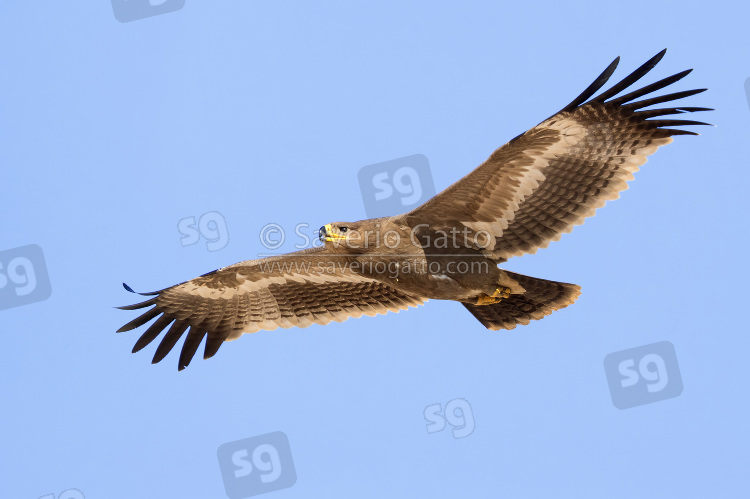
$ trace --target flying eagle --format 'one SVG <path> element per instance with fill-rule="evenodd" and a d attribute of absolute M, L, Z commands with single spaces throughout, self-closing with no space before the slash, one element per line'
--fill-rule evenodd
<path fill-rule="evenodd" d="M 665 116 L 713 109 L 696 107 L 644 108 L 697 94 L 707 89 L 688 90 L 659 96 L 648 96 L 687 76 L 689 69 L 624 95 L 617 96 L 649 72 L 665 54 L 666 48 L 614 86 L 591 99 L 615 71 L 619 57 L 582 93 L 559 112 L 497 149 L 476 169 L 416 209 L 398 216 L 327 224 L 320 229 L 321 246 L 279 256 L 241 262 L 147 295 L 148 301 L 120 308 L 125 310 L 150 309 L 118 330 L 132 330 L 155 319 L 132 348 L 135 353 L 153 341 L 164 329 L 169 328 L 155 352 L 153 364 L 162 360 L 187 330 L 178 365 L 180 371 L 188 365 L 205 336 L 204 360 L 215 355 L 223 342 L 238 339 L 243 333 L 345 321 L 348 317 L 373 316 L 422 304 L 427 299 L 460 301 L 488 330 L 509 329 L 544 317 L 573 303 L 580 294 L 580 286 L 520 275 L 497 267 L 508 259 L 545 248 L 627 188 L 634 174 L 659 147 L 671 143 L 674 135 L 698 135 L 691 131 L 665 127 L 707 124 L 683 119 L 661 119 Z"/>

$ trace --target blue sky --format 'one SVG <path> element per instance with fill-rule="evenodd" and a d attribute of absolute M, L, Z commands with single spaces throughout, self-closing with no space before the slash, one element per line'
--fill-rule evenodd
<path fill-rule="evenodd" d="M 745 82 L 750 75 L 746 6 L 698 2 L 554 2 L 532 3 L 194 1 L 170 13 L 119 23 L 109 2 L 32 2 L 0 1 L 0 212 L 1 338 L 5 353 L 0 369 L 4 405 L 0 415 L 0 497 L 226 498 L 219 447 L 271 435 L 282 448 L 284 483 L 266 497 L 736 497 L 747 490 L 747 311 L 748 167 L 746 155 L 750 118 Z M 289 231 L 306 222 L 311 231 L 328 222 L 366 218 L 357 174 L 362 167 L 414 155 L 426 156 L 438 192 L 467 173 L 499 146 L 568 104 L 619 54 L 622 58 L 615 82 L 666 46 L 669 51 L 645 84 L 691 67 L 696 70 L 674 89 L 710 88 L 679 104 L 717 108 L 696 118 L 716 124 L 697 137 L 680 137 L 649 159 L 623 196 L 546 250 L 507 262 L 506 269 L 581 285 L 584 293 L 575 305 L 513 332 L 488 332 L 458 304 L 434 301 L 411 311 L 320 327 L 255 333 L 223 346 L 217 356 L 178 373 L 175 351 L 157 366 L 149 364 L 156 345 L 131 355 L 137 332 L 114 333 L 135 315 L 112 308 L 135 301 L 120 283 L 148 292 L 266 252 L 258 234 L 271 222 Z M 666 343 L 667 371 L 684 386 L 669 397 L 622 410 L 614 405 L 604 358 L 618 365 L 632 357 L 636 380 L 665 376 L 654 362 L 639 371 L 638 361 Z M 29 245 L 41 247 L 51 290 L 49 298 L 12 307 L 27 273 L 24 257 L 45 275 Z M 428 418 L 449 404 L 464 414 L 437 432 Z M 203 226 L 222 240 L 209 251 L 205 235 L 180 232 L 209 213 Z M 470 434 L 452 432 L 461 420 L 475 427 Z M 280 250 L 293 250 L 291 237 Z"/>

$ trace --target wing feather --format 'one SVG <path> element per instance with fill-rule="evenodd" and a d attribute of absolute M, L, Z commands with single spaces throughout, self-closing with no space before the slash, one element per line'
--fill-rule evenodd
<path fill-rule="evenodd" d="M 158 363 L 169 353 L 185 331 L 190 325 L 187 321 L 179 320 L 175 321 L 162 339 L 157 349 L 153 358 L 152 363 Z"/>
<path fill-rule="evenodd" d="M 132 351 L 134 353 L 139 351 L 152 342 L 174 319 L 168 316 L 162 315 L 145 331 L 136 343 Z"/>
<path fill-rule="evenodd" d="M 208 359 L 214 356 L 218 351 L 221 346 L 225 340 L 223 337 L 209 334 L 204 348 L 204 359 Z"/>
<path fill-rule="evenodd" d="M 344 321 L 350 317 L 371 316 L 404 309 L 421 304 L 423 299 L 402 292 L 382 282 L 350 272 L 347 265 L 330 265 L 331 262 L 345 257 L 330 254 L 322 247 L 272 258 L 242 262 L 165 289 L 146 302 L 120 308 L 131 310 L 153 306 L 118 331 L 129 331 L 156 319 L 137 341 L 133 351 L 139 351 L 154 340 L 165 329 L 170 326 L 156 350 L 153 362 L 158 363 L 171 351 L 183 335 L 188 330 L 179 358 L 178 368 L 182 370 L 188 365 L 205 337 L 204 359 L 215 355 L 223 342 L 235 339 L 246 333 L 279 328 L 302 327 Z"/>
<path fill-rule="evenodd" d="M 477 240 L 490 242 L 481 248 L 485 255 L 500 264 L 513 256 L 536 252 L 580 224 L 608 201 L 618 198 L 641 165 L 661 146 L 671 143 L 674 135 L 696 135 L 691 131 L 668 127 L 708 125 L 704 122 L 681 119 L 648 119 L 668 115 L 712 110 L 704 107 L 678 107 L 637 111 L 651 105 L 680 99 L 701 92 L 705 89 L 683 91 L 637 101 L 641 97 L 662 89 L 684 78 L 691 70 L 683 71 L 621 96 L 616 96 L 645 76 L 664 56 L 662 51 L 608 90 L 589 100 L 607 81 L 617 64 L 618 58 L 577 98 L 561 111 L 498 149 L 482 165 L 423 205 L 403 216 L 413 224 L 426 223 L 438 229 L 489 233 L 491 237 Z"/>
<path fill-rule="evenodd" d="M 632 111 L 653 105 L 689 97 L 706 91 L 706 87 L 701 89 L 696 89 L 677 92 L 630 103 L 622 106 L 623 111 Z"/>
<path fill-rule="evenodd" d="M 181 351 L 179 359 L 179 371 L 187 367 L 194 356 L 201 342 L 208 332 L 204 329 L 191 326 Z"/>

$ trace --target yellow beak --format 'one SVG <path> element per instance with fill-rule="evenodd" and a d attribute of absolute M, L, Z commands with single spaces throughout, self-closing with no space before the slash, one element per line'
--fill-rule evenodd
<path fill-rule="evenodd" d="M 327 223 L 324 227 L 325 229 L 325 241 L 335 242 L 345 240 L 346 236 L 333 232 L 332 225 Z"/>

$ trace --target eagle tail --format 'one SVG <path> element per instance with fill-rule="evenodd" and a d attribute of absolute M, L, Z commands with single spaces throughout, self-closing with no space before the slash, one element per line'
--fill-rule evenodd
<path fill-rule="evenodd" d="M 581 292 L 581 288 L 577 285 L 547 280 L 504 271 L 510 277 L 518 282 L 526 291 L 522 294 L 513 294 L 497 303 L 488 305 L 479 305 L 467 303 L 462 304 L 489 330 L 512 329 L 519 324 L 527 325 L 532 320 L 539 320 L 557 310 L 564 308 L 576 301 Z"/>

